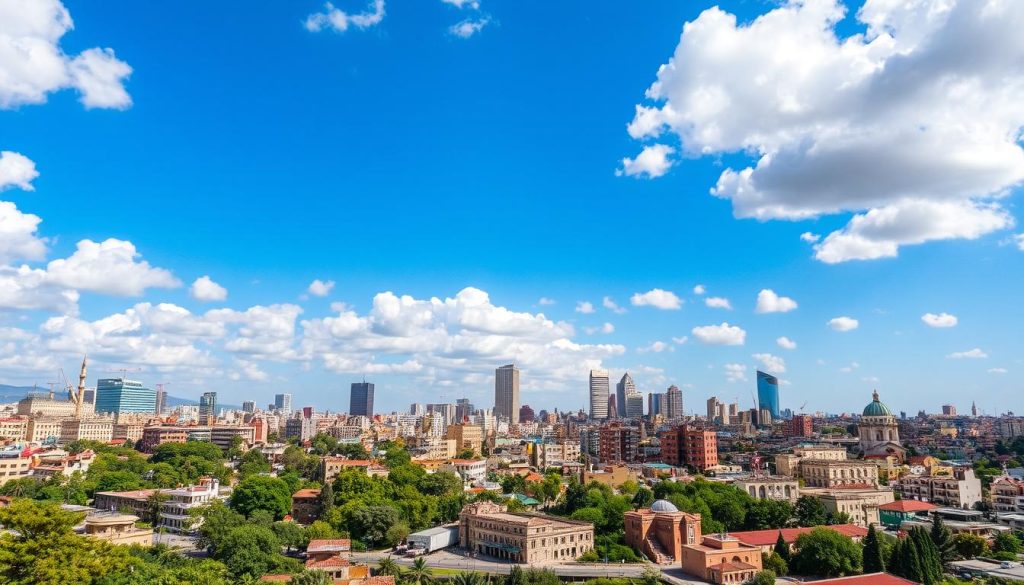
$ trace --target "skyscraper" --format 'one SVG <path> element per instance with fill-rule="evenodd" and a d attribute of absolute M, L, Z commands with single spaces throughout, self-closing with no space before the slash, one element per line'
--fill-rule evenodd
<path fill-rule="evenodd" d="M 167 395 L 168 395 L 166 390 L 162 389 L 162 385 L 158 385 L 158 388 L 156 392 L 156 396 L 155 409 L 154 411 L 157 416 L 162 415 L 164 410 L 166 407 Z"/>
<path fill-rule="evenodd" d="M 589 383 L 590 403 L 590 415 L 593 420 L 605 420 L 608 416 L 608 404 L 610 389 L 609 371 L 596 369 L 590 371 Z"/>
<path fill-rule="evenodd" d="M 626 407 L 625 418 L 638 419 L 643 416 L 643 394 L 635 390 L 626 394 Z"/>
<path fill-rule="evenodd" d="M 517 424 L 519 420 L 520 401 L 519 386 L 519 371 L 513 363 L 497 368 L 495 372 L 495 396 L 494 415 L 499 418 L 506 418 L 513 424 Z"/>
<path fill-rule="evenodd" d="M 719 401 L 716 397 L 712 397 L 707 400 L 707 413 L 706 417 L 709 422 L 713 422 L 719 416 L 720 410 Z"/>
<path fill-rule="evenodd" d="M 666 408 L 665 417 L 671 420 L 682 418 L 684 414 L 683 407 L 683 400 L 681 391 L 676 385 L 672 385 L 667 389 L 666 396 Z"/>
<path fill-rule="evenodd" d="M 145 388 L 141 382 L 121 378 L 98 380 L 96 394 L 95 413 L 155 413 L 156 401 L 156 394 L 153 389 Z"/>
<path fill-rule="evenodd" d="M 627 371 L 616 385 L 616 396 L 617 412 L 620 417 L 627 417 L 627 396 L 632 392 L 636 391 L 635 383 Z"/>
<path fill-rule="evenodd" d="M 275 409 L 289 417 L 292 413 L 292 395 L 288 393 L 276 394 L 274 405 Z"/>
<path fill-rule="evenodd" d="M 648 396 L 648 415 L 652 417 L 663 414 L 665 398 L 665 393 L 659 393 L 651 392 Z"/>
<path fill-rule="evenodd" d="M 242 411 L 250 414 L 255 412 L 255 401 L 243 401 L 242 406 Z"/>
<path fill-rule="evenodd" d="M 199 411 L 199 419 L 202 424 L 210 424 L 211 421 L 216 419 L 217 413 L 217 392 L 204 392 L 200 398 Z"/>
<path fill-rule="evenodd" d="M 373 417 L 374 384 L 365 381 L 352 383 L 350 393 L 350 405 L 349 414 L 353 416 L 360 416 Z"/>
<path fill-rule="evenodd" d="M 771 414 L 773 419 L 780 419 L 779 406 L 779 395 L 778 380 L 776 377 L 761 371 L 757 371 L 757 392 L 759 408 L 768 410 Z"/>

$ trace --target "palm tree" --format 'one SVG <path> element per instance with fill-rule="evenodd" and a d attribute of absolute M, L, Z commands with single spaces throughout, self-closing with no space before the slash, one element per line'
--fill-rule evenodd
<path fill-rule="evenodd" d="M 399 577 L 401 573 L 401 568 L 393 558 L 389 555 L 382 558 L 378 561 L 376 574 L 380 576 L 390 576 Z"/>
<path fill-rule="evenodd" d="M 331 585 L 333 580 L 327 573 L 317 570 L 307 571 L 294 576 L 288 581 L 288 585 Z"/>
<path fill-rule="evenodd" d="M 430 583 L 432 579 L 432 570 L 427 566 L 426 561 L 423 557 L 417 557 L 414 561 L 412 567 L 406 572 L 405 576 L 407 582 L 417 585 L 426 585 Z"/>
<path fill-rule="evenodd" d="M 469 571 L 467 572 L 462 572 L 456 575 L 452 580 L 452 585 L 485 585 L 486 579 L 481 573 L 474 571 Z"/>

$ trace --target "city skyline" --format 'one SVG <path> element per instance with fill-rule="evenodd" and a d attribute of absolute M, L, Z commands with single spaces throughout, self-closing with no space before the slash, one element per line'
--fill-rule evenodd
<path fill-rule="evenodd" d="M 441 2 L 394 9 L 368 30 L 314 32 L 302 25 L 317 5 L 260 8 L 239 28 L 218 26 L 234 16 L 226 7 L 203 7 L 203 19 L 170 14 L 166 30 L 189 30 L 198 43 L 167 53 L 168 34 L 137 26 L 145 8 L 122 2 L 113 7 L 50 0 L 32 3 L 33 16 L 63 34 L 37 38 L 65 68 L 77 56 L 103 57 L 104 77 L 5 78 L 0 84 L 0 217 L 11 228 L 0 235 L 0 383 L 44 387 L 88 352 L 98 379 L 127 368 L 150 388 L 169 383 L 170 394 L 193 398 L 214 389 L 222 402 L 239 404 L 251 394 L 290 392 L 324 408 L 344 410 L 350 382 L 373 375 L 381 409 L 398 410 L 424 393 L 434 400 L 463 395 L 487 405 L 493 369 L 513 360 L 522 369 L 522 403 L 567 409 L 588 408 L 586 374 L 593 368 L 630 373 L 641 392 L 658 392 L 675 383 L 691 406 L 715 395 L 743 400 L 758 368 L 780 378 L 781 407 L 840 412 L 856 408 L 841 399 L 879 389 L 894 408 L 910 411 L 972 397 L 982 412 L 1023 411 L 1019 379 L 1024 350 L 1015 293 L 1024 283 L 1024 253 L 1018 208 L 1024 154 L 1017 140 L 1024 113 L 985 77 L 1008 64 L 975 46 L 970 56 L 993 67 L 966 74 L 931 52 L 935 72 L 978 83 L 978 98 L 952 102 L 956 123 L 947 124 L 933 82 L 911 97 L 872 93 L 886 78 L 864 77 L 837 50 L 840 41 L 875 60 L 875 72 L 894 56 L 882 41 L 892 35 L 898 49 L 959 34 L 944 21 L 918 34 L 899 35 L 902 21 L 878 6 L 821 1 L 822 10 L 723 1 L 718 9 L 692 3 L 627 10 L 627 4 L 494 6 L 494 22 L 464 38 L 448 31 L 465 13 Z M 787 17 L 810 33 L 807 54 L 835 60 L 835 87 L 858 87 L 864 93 L 838 96 L 833 87 L 810 87 L 757 56 L 761 43 L 791 46 L 795 28 L 772 25 Z M 718 110 L 682 120 L 670 115 L 693 97 L 691 80 L 709 72 L 724 97 L 750 106 L 734 126 Z M 693 50 L 703 34 L 745 37 L 753 51 L 728 55 L 713 68 Z M 793 127 L 771 95 L 803 95 L 815 128 L 840 128 L 839 140 Z M 597 237 L 600 222 L 580 222 L 580 208 L 612 211 L 616 229 L 637 226 L 630 239 Z M 791 140 L 793 136 L 861 167 L 820 180 L 832 160 L 814 159 Z M 1007 46 L 1017 43 L 967 5 L 958 16 Z M 382 224 L 382 238 L 336 227 L 353 217 Z M 760 89 L 744 83 L 747 64 L 763 69 L 779 85 Z M 413 70 L 422 97 L 410 109 L 401 72 Z M 871 150 L 844 133 L 840 119 L 880 141 Z M 991 164 L 974 169 L 961 144 L 974 144 Z M 515 227 L 516 245 L 494 236 L 494 221 Z M 914 149 L 915 129 L 928 127 L 933 141 Z M 589 29 L 564 30 L 585 9 Z M 584 41 L 596 33 L 612 40 L 598 47 Z M 658 74 L 671 59 L 688 66 Z M 377 109 L 400 116 L 366 116 Z M 931 153 L 909 161 L 904 152 Z"/>

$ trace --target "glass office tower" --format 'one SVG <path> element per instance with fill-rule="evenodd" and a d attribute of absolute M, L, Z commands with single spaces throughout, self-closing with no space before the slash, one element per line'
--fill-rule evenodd
<path fill-rule="evenodd" d="M 143 386 L 141 382 L 120 378 L 114 379 L 100 379 L 97 383 L 95 406 L 95 413 L 153 413 L 156 408 L 156 391 Z"/>
<path fill-rule="evenodd" d="M 779 400 L 779 388 L 778 379 L 774 376 L 757 370 L 757 393 L 759 405 L 759 409 L 768 410 L 774 419 L 780 419 Z"/>

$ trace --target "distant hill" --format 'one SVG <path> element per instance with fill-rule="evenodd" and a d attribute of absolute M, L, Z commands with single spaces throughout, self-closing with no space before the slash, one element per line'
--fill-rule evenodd
<path fill-rule="evenodd" d="M 29 393 L 34 391 L 39 392 L 49 392 L 49 387 L 14 386 L 12 385 L 0 384 L 0 403 L 10 403 L 19 401 Z M 166 405 L 171 408 L 182 405 L 198 405 L 198 400 L 182 398 L 168 395 Z M 218 406 L 218 409 L 241 410 L 241 407 L 237 405 L 223 404 Z M 58 398 L 63 399 L 67 397 L 66 391 L 56 390 L 54 395 Z"/>

